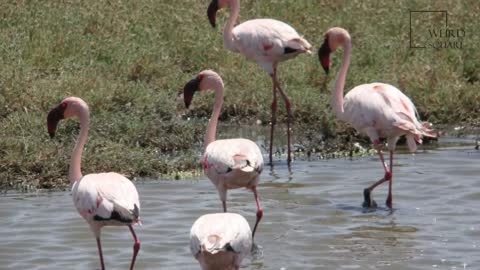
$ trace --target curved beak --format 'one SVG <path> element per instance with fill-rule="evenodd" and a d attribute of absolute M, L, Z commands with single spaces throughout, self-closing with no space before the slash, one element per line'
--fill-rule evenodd
<path fill-rule="evenodd" d="M 194 93 L 199 90 L 201 80 L 198 76 L 196 77 L 185 84 L 183 91 L 183 97 L 186 108 L 188 109 L 190 105 L 193 98 Z"/>
<path fill-rule="evenodd" d="M 208 7 L 207 11 L 207 15 L 210 23 L 212 26 L 212 27 L 216 27 L 216 14 L 219 8 L 218 4 L 218 0 L 212 0 Z"/>
<path fill-rule="evenodd" d="M 328 74 L 329 73 L 330 57 L 331 50 L 329 46 L 328 38 L 325 38 L 325 39 L 318 51 L 319 60 L 326 74 Z"/>
<path fill-rule="evenodd" d="M 55 135 L 56 129 L 59 121 L 63 119 L 64 119 L 64 115 L 65 107 L 60 104 L 50 110 L 47 117 L 47 121 L 48 133 L 52 139 Z"/>

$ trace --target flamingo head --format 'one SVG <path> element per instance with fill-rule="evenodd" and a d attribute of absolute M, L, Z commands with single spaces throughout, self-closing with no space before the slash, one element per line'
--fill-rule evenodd
<path fill-rule="evenodd" d="M 211 25 L 213 26 L 211 27 L 216 27 L 216 14 L 218 10 L 228 5 L 228 0 L 212 0 L 208 7 L 207 11 L 207 15 Z"/>
<path fill-rule="evenodd" d="M 321 46 L 318 51 L 319 60 L 326 74 L 330 73 L 329 72 L 330 60 L 330 56 L 331 50 L 329 46 L 328 37 L 325 37 L 323 44 Z"/>
<path fill-rule="evenodd" d="M 47 118 L 47 122 L 48 132 L 52 139 L 55 135 L 56 129 L 59 121 L 65 118 L 64 115 L 65 110 L 67 106 L 68 106 L 66 102 L 62 102 L 56 106 L 49 111 Z"/>
<path fill-rule="evenodd" d="M 199 90 L 201 81 L 202 81 L 203 77 L 200 73 L 197 76 L 186 83 L 183 89 L 183 93 L 179 93 L 181 95 L 183 94 L 183 98 L 186 108 L 188 109 L 190 105 L 193 98 L 194 93 Z"/>
<path fill-rule="evenodd" d="M 88 105 L 81 99 L 77 97 L 68 97 L 64 99 L 57 105 L 50 110 L 47 117 L 47 123 L 48 133 L 52 139 L 55 135 L 56 129 L 58 124 L 60 120 L 68 118 L 75 116 L 81 116 L 88 115 Z"/>
<path fill-rule="evenodd" d="M 179 95 L 180 97 L 183 93 L 183 97 L 186 108 L 188 108 L 193 98 L 194 93 L 198 91 L 214 90 L 218 90 L 223 91 L 223 82 L 219 74 L 212 70 L 203 70 L 194 78 L 189 81 L 184 87 L 183 92 Z"/>
<path fill-rule="evenodd" d="M 333 27 L 325 32 L 324 37 L 324 41 L 320 48 L 319 47 L 318 53 L 319 59 L 322 66 L 327 75 L 329 71 L 330 61 L 330 54 L 337 49 L 339 45 L 344 45 L 346 41 L 350 42 L 350 37 L 349 33 L 345 29 L 338 27 Z"/>

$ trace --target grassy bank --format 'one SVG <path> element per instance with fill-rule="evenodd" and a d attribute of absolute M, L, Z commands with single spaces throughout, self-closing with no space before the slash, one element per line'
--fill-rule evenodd
<path fill-rule="evenodd" d="M 50 140 L 46 131 L 46 112 L 65 96 L 76 95 L 87 101 L 91 109 L 91 130 L 83 160 L 83 172 L 118 171 L 131 177 L 158 176 L 180 177 L 184 173 L 198 172 L 198 156 L 207 118 L 211 110 L 211 95 L 199 95 L 194 101 L 192 110 L 186 113 L 175 98 L 184 83 L 200 70 L 210 68 L 220 73 L 226 84 L 226 98 L 221 118 L 225 122 L 239 122 L 250 126 L 258 120 L 267 125 L 270 117 L 271 81 L 257 65 L 223 49 L 220 29 L 211 29 L 206 17 L 207 0 L 161 1 L 148 0 L 130 1 L 125 0 L 105 1 L 1 1 L 0 6 L 0 184 L 3 188 L 48 188 L 65 186 L 70 155 L 79 124 L 72 120 L 61 124 L 56 139 Z M 255 1 L 242 0 L 240 21 L 261 17 L 273 17 L 289 23 L 318 49 L 323 40 L 322 33 L 331 26 L 342 26 L 350 31 L 353 42 L 353 53 L 345 89 L 365 82 L 382 81 L 396 85 L 412 98 L 423 118 L 437 124 L 465 123 L 478 126 L 480 119 L 480 38 L 477 31 L 480 25 L 480 7 L 475 0 L 453 4 L 448 1 L 399 1 L 392 3 L 373 1 Z M 282 65 L 279 70 L 280 78 L 293 101 L 296 127 L 304 126 L 308 136 L 314 130 L 326 135 L 321 140 L 343 134 L 343 125 L 336 124 L 328 105 L 334 76 L 325 77 L 315 55 L 299 57 Z M 449 10 L 449 26 L 465 28 L 466 33 L 463 49 L 409 49 L 409 10 Z M 333 56 L 332 74 L 336 74 L 341 58 L 341 51 Z M 221 26 L 228 13 L 221 12 L 217 15 Z M 413 27 L 421 27 L 421 22 L 413 21 Z M 280 115 L 283 121 L 285 115 L 282 109 Z"/>

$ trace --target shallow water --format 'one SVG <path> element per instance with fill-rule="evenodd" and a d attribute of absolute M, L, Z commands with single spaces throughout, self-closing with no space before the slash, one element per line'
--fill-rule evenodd
<path fill-rule="evenodd" d="M 473 149 L 474 139 L 442 138 L 437 149 L 419 150 L 415 156 L 401 151 L 394 158 L 394 211 L 385 209 L 387 183 L 376 189 L 373 195 L 379 205 L 377 209 L 368 212 L 361 208 L 362 190 L 384 174 L 377 157 L 306 161 L 296 160 L 289 171 L 284 161 L 278 161 L 272 172 L 266 167 L 258 190 L 264 209 L 264 217 L 257 232 L 256 241 L 263 255 L 244 260 L 244 269 L 480 269 L 480 180 L 480 151 Z M 99 261 L 95 242 L 86 224 L 76 212 L 72 204 L 70 192 L 11 193 L 0 196 L 0 269 L 98 269 Z M 221 204 L 211 183 L 204 177 L 178 181 L 148 181 L 135 183 L 141 197 L 143 227 L 135 227 L 142 244 L 135 269 L 200 269 L 189 251 L 189 230 L 195 219 L 204 214 L 221 210 Z M 107 269 L 128 269 L 133 245 L 130 233 L 126 227 L 107 227 L 102 230 L 104 255 Z M 253 226 L 255 218 L 255 206 L 252 193 L 240 188 L 229 192 L 228 211 L 242 213 Z"/>

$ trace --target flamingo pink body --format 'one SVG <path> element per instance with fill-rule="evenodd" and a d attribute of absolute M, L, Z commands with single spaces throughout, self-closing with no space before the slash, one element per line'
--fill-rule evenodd
<path fill-rule="evenodd" d="M 427 122 L 420 122 L 417 118 L 415 106 L 409 98 L 394 86 L 383 83 L 377 83 L 364 84 L 357 86 L 343 96 L 344 86 L 350 58 L 351 42 L 349 33 L 344 29 L 336 27 L 328 30 L 324 35 L 325 41 L 319 52 L 320 59 L 324 68 L 328 73 L 329 54 L 339 46 L 344 46 L 344 56 L 336 82 L 332 100 L 332 107 L 338 119 L 349 123 L 358 131 L 369 136 L 377 151 L 385 171 L 385 176 L 364 191 L 365 200 L 364 205 L 369 207 L 373 205 L 370 194 L 376 186 L 389 180 L 389 192 L 386 203 L 391 209 L 392 205 L 392 173 L 393 153 L 399 136 L 406 135 L 409 148 L 412 152 L 417 149 L 416 142 L 421 143 L 423 136 L 436 137 L 437 133 L 429 128 L 431 124 Z M 381 149 L 380 138 L 386 138 L 390 152 L 390 167 L 385 163 Z"/>
<path fill-rule="evenodd" d="M 253 242 L 251 229 L 244 217 L 238 214 L 230 213 L 216 213 L 204 215 L 197 219 L 191 228 L 190 237 L 190 249 L 192 254 L 199 262 L 203 270 L 227 269 L 239 269 L 242 261 L 250 252 Z"/>
<path fill-rule="evenodd" d="M 194 92 L 206 90 L 215 90 L 215 101 L 211 118 L 208 124 L 204 142 L 204 153 L 201 161 L 204 172 L 218 190 L 223 206 L 224 211 L 227 212 L 226 202 L 227 194 L 227 190 L 231 189 L 245 187 L 253 191 L 257 207 L 257 216 L 255 225 L 252 236 L 254 235 L 259 222 L 263 215 L 263 211 L 259 201 L 256 189 L 264 164 L 262 155 L 260 149 L 253 141 L 241 138 L 221 140 L 215 140 L 217 124 L 223 101 L 223 96 L 224 86 L 221 77 L 213 71 L 209 70 L 204 70 L 193 79 L 186 84 L 184 88 L 184 96 L 185 102 L 188 108 Z"/>
<path fill-rule="evenodd" d="M 273 99 L 271 107 L 272 111 L 271 130 L 269 156 L 270 164 L 272 164 L 273 134 L 276 122 L 276 113 L 277 109 L 276 92 L 278 90 L 284 100 L 288 116 L 287 128 L 288 146 L 288 155 L 287 162 L 291 163 L 291 125 L 292 119 L 291 102 L 277 80 L 277 69 L 278 63 L 293 58 L 302 53 L 311 53 L 311 45 L 303 38 L 298 34 L 296 30 L 289 25 L 280 21 L 272 19 L 255 19 L 244 22 L 235 27 L 234 26 L 239 15 L 240 7 L 239 0 L 212 0 L 208 10 L 208 15 L 212 26 L 215 26 L 216 13 L 218 9 L 228 5 L 230 8 L 230 14 L 223 32 L 224 46 L 229 50 L 243 54 L 246 58 L 254 61 L 259 65 L 272 77 L 273 85 Z"/>
<path fill-rule="evenodd" d="M 76 208 L 80 215 L 86 220 L 95 236 L 97 243 L 102 269 L 105 269 L 100 239 L 100 231 L 103 226 L 110 225 L 125 225 L 129 227 L 134 239 L 134 252 L 131 263 L 130 269 L 133 269 L 137 254 L 140 247 L 140 243 L 131 225 L 140 222 L 139 214 L 140 206 L 138 193 L 132 182 L 125 177 L 117 173 L 112 172 L 106 173 L 90 174 L 83 176 L 81 172 L 81 158 L 84 146 L 86 142 L 89 128 L 89 109 L 86 103 L 82 99 L 75 97 L 68 97 L 50 111 L 48 117 L 48 127 L 50 135 L 54 136 L 57 124 L 62 119 L 73 117 L 78 117 L 80 120 L 80 134 L 75 146 L 72 156 L 69 169 L 69 178 L 72 188 L 73 201 Z"/>

